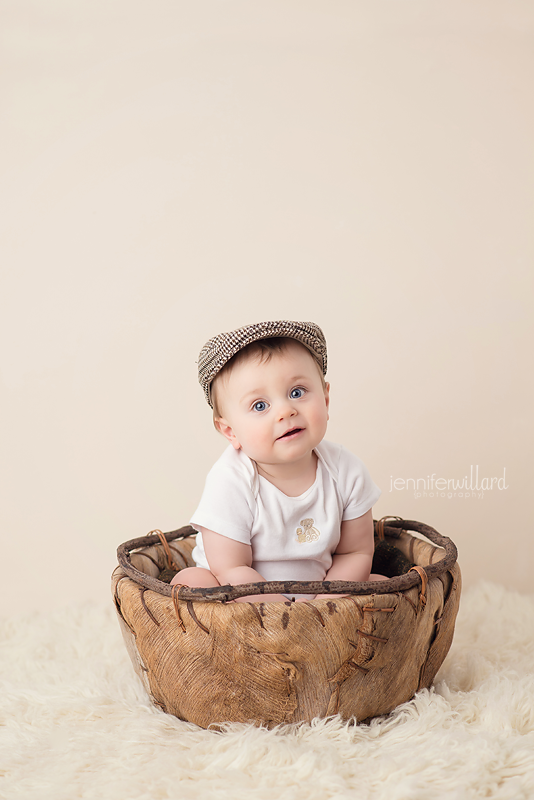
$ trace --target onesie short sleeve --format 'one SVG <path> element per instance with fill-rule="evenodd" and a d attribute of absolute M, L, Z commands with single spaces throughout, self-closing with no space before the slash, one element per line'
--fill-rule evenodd
<path fill-rule="evenodd" d="M 241 452 L 229 446 L 208 473 L 203 493 L 199 504 L 190 521 L 191 525 L 196 529 L 200 526 L 242 543 L 250 545 L 256 504 L 254 493 L 256 476 L 252 462 Z"/>
<path fill-rule="evenodd" d="M 337 483 L 343 504 L 342 521 L 359 518 L 371 509 L 381 495 L 381 490 L 374 484 L 364 463 L 355 455 L 341 445 L 324 440 L 315 450 L 324 462 Z"/>

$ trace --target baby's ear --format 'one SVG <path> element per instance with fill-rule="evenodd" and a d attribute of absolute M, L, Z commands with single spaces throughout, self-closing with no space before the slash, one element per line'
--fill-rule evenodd
<path fill-rule="evenodd" d="M 324 391 L 327 410 L 329 410 L 330 396 L 330 383 L 325 383 L 325 386 Z"/>
<path fill-rule="evenodd" d="M 216 429 L 231 443 L 233 447 L 237 450 L 241 449 L 241 446 L 237 439 L 233 430 L 226 420 L 221 417 L 215 419 L 214 422 Z"/>

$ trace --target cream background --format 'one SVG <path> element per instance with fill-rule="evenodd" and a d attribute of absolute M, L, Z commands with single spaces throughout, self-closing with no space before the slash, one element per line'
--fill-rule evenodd
<path fill-rule="evenodd" d="M 323 327 L 329 344 L 332 409 L 329 436 L 360 454 L 383 491 L 374 516 L 393 514 L 426 522 L 456 540 L 466 583 L 482 577 L 531 592 L 532 383 L 533 5 L 525 0 L 428 2 L 254 1 L 124 2 L 6 0 L 3 5 L 1 164 L 2 289 L 0 298 L 2 455 L 2 612 L 27 611 L 108 595 L 117 544 L 158 527 L 169 531 L 187 522 L 201 491 L 205 473 L 222 449 L 196 379 L 196 354 L 208 336 L 249 322 L 278 318 L 313 319 Z M 476 498 L 425 498 L 390 489 L 392 479 L 461 478 L 478 463 L 480 477 L 506 477 L 507 489 Z"/>

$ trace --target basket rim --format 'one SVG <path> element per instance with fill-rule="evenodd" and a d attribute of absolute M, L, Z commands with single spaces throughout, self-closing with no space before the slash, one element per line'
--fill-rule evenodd
<path fill-rule="evenodd" d="M 258 595 L 259 603 L 263 594 L 334 594 L 361 595 L 394 593 L 407 590 L 422 582 L 422 578 L 416 570 L 381 581 L 354 582 L 346 581 L 271 581 L 206 588 L 190 587 L 182 585 L 172 586 L 148 575 L 135 568 L 131 561 L 131 553 L 161 542 L 160 536 L 155 533 L 122 543 L 117 550 L 117 559 L 126 576 L 144 588 L 169 597 L 177 595 L 179 599 L 186 601 L 213 602 L 227 602 L 246 596 Z M 457 560 L 457 547 L 451 539 L 439 533 L 433 528 L 423 523 L 398 517 L 388 517 L 374 523 L 376 535 L 380 537 L 400 538 L 401 533 L 418 533 L 445 550 L 445 556 L 437 562 L 424 567 L 425 576 L 430 579 L 452 569 Z M 188 525 L 173 531 L 162 534 L 168 542 L 186 539 L 198 532 Z"/>

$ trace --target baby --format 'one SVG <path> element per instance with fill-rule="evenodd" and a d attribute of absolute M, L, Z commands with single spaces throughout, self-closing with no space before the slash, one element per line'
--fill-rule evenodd
<path fill-rule="evenodd" d="M 329 416 L 329 384 L 325 382 L 327 352 L 324 334 L 315 323 L 284 321 L 257 323 L 210 339 L 199 355 L 199 379 L 213 412 L 215 427 L 230 444 L 208 474 L 202 498 L 190 524 L 198 531 L 193 557 L 197 566 L 181 570 L 172 582 L 196 588 L 264 581 L 318 581 L 331 580 L 365 581 L 376 578 L 370 574 L 374 548 L 372 509 L 380 494 L 363 463 L 343 447 L 324 440 Z M 284 595 L 247 596 L 239 601 L 288 601 Z M 299 595 L 298 600 L 308 600 L 315 595 Z"/>

